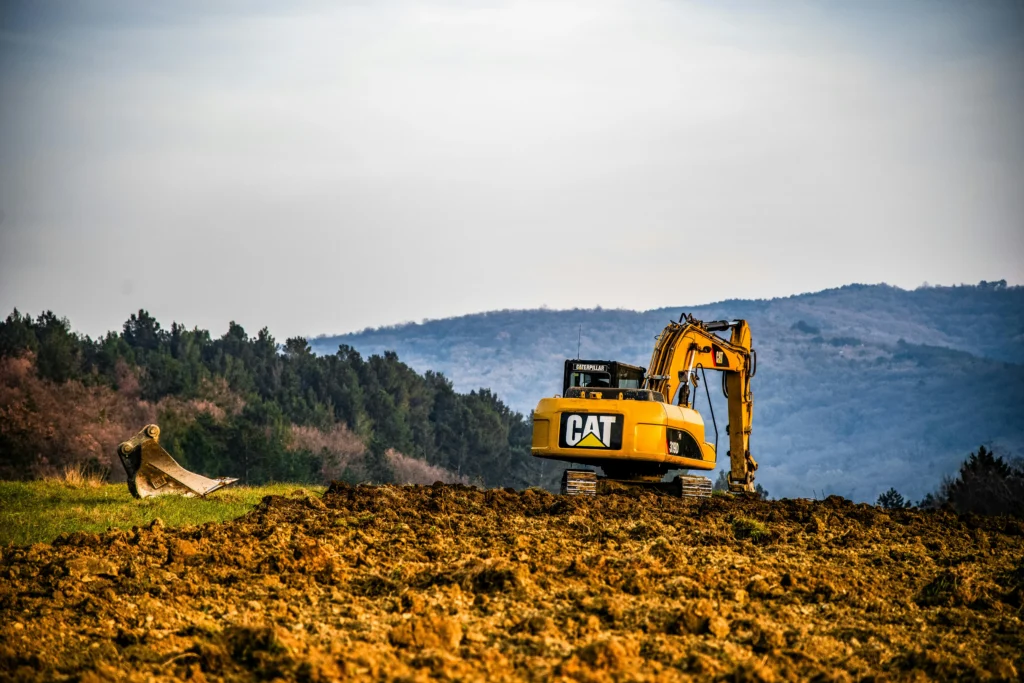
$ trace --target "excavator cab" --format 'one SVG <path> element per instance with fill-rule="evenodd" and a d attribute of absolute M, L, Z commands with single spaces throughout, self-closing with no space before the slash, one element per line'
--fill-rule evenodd
<path fill-rule="evenodd" d="M 645 368 L 615 361 L 570 359 L 565 361 L 562 395 L 566 395 L 572 387 L 591 388 L 611 388 L 640 389 L 643 383 L 645 372 Z"/>

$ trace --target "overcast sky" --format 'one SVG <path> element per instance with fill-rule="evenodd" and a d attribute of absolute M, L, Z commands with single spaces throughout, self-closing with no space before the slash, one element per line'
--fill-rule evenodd
<path fill-rule="evenodd" d="M 141 306 L 167 325 L 173 320 L 222 333 L 234 319 L 253 332 L 266 324 L 279 339 L 503 308 L 625 307 L 638 309 L 797 293 L 855 282 L 886 282 L 908 287 L 1024 277 L 1024 2 L 684 2 L 299 2 L 34 2 L 0 3 L 0 309 L 65 314 L 76 329 L 95 335 L 116 328 Z"/>

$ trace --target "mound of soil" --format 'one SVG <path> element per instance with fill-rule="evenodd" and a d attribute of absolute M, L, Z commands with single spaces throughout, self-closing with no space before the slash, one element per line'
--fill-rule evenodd
<path fill-rule="evenodd" d="M 1013 678 L 1024 672 L 1024 526 L 1018 520 L 961 518 L 945 512 L 887 511 L 838 499 L 764 502 L 717 498 L 698 503 L 632 490 L 591 499 L 549 495 L 540 491 L 482 490 L 456 485 L 354 488 L 336 484 L 322 497 L 271 497 L 242 519 L 194 528 L 167 529 L 157 522 L 149 528 L 62 537 L 50 545 L 3 549 L 0 559 L 0 680 L 105 680 L 391 679 L 532 680 L 693 680 Z"/>

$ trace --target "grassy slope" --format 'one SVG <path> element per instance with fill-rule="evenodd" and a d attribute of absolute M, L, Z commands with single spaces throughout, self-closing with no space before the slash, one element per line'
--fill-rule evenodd
<path fill-rule="evenodd" d="M 216 492 L 204 499 L 169 496 L 138 500 L 131 497 L 125 484 L 85 484 L 77 486 L 55 481 L 18 482 L 0 481 L 0 546 L 13 543 L 20 545 L 51 541 L 59 535 L 76 531 L 101 532 L 111 527 L 126 529 L 147 524 L 158 517 L 169 526 L 195 525 L 232 519 L 244 514 L 268 495 L 289 495 L 301 487 L 295 484 L 277 484 L 259 487 L 233 487 Z M 301 490 L 321 493 L 325 487 L 306 486 Z"/>

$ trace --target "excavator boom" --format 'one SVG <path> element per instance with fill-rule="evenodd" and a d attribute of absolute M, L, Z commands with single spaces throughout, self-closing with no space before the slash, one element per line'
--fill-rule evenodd
<path fill-rule="evenodd" d="M 754 492 L 753 475 L 758 466 L 750 453 L 749 442 L 752 425 L 753 397 L 749 382 L 756 372 L 756 352 L 752 350 L 749 325 L 743 320 L 703 322 L 688 316 L 678 322 L 670 322 L 659 336 L 652 354 L 648 379 L 649 387 L 681 405 L 692 405 L 690 385 L 696 386 L 698 368 L 723 372 L 723 386 L 728 402 L 728 425 L 730 470 L 729 489 L 736 492 Z M 713 332 L 731 330 L 730 338 L 727 342 Z"/>

